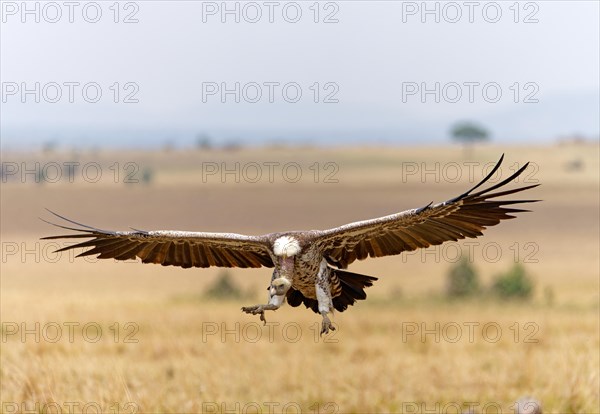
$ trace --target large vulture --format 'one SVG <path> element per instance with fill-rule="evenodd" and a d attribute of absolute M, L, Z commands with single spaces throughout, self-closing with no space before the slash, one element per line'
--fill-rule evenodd
<path fill-rule="evenodd" d="M 506 219 L 514 218 L 513 213 L 529 211 L 507 206 L 538 201 L 532 200 L 497 199 L 538 186 L 530 185 L 506 190 L 496 191 L 515 179 L 527 168 L 528 163 L 506 179 L 483 190 L 474 192 L 495 174 L 502 161 L 502 156 L 491 172 L 478 184 L 466 192 L 445 202 L 432 204 L 386 216 L 352 223 L 326 230 L 294 231 L 252 236 L 229 233 L 216 233 L 158 230 L 109 231 L 83 225 L 52 212 L 57 217 L 78 227 L 72 227 L 49 223 L 78 233 L 48 237 L 43 239 L 90 239 L 63 248 L 57 251 L 81 248 L 90 248 L 77 256 L 97 255 L 100 259 L 128 260 L 138 257 L 144 263 L 178 266 L 185 268 L 215 266 L 249 268 L 267 267 L 274 268 L 269 288 L 268 303 L 241 308 L 245 313 L 258 314 L 264 322 L 264 311 L 277 309 L 286 301 L 294 308 L 302 303 L 323 317 L 321 334 L 334 329 L 327 314 L 335 309 L 341 312 L 356 301 L 366 298 L 365 287 L 369 287 L 378 278 L 349 272 L 345 270 L 355 260 L 392 255 L 466 238 L 474 238 L 482 235 L 483 230 Z"/>

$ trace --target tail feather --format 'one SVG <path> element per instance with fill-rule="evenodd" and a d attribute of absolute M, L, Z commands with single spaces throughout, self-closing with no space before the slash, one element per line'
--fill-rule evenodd
<path fill-rule="evenodd" d="M 358 300 L 364 300 L 367 296 L 364 289 L 373 285 L 373 282 L 378 279 L 375 277 L 369 276 L 350 272 L 338 269 L 332 269 L 332 271 L 339 280 L 341 284 L 342 290 L 341 294 L 333 298 L 333 304 L 335 309 L 342 312 L 352 305 Z"/>
<path fill-rule="evenodd" d="M 301 292 L 297 290 L 292 287 L 288 291 L 287 296 L 286 294 L 288 304 L 293 307 L 299 306 L 300 304 L 304 304 L 306 308 L 309 308 L 319 315 L 318 302 L 316 299 L 311 299 L 304 296 Z"/>
<path fill-rule="evenodd" d="M 333 268 L 329 268 L 332 273 L 331 277 L 339 280 L 341 288 L 341 293 L 332 299 L 334 309 L 340 312 L 342 312 L 352 305 L 358 300 L 364 300 L 367 296 L 364 288 L 372 286 L 374 281 L 379 280 L 375 277 L 369 276 L 350 272 Z M 318 300 L 305 297 L 301 292 L 291 287 L 287 294 L 287 301 L 290 306 L 296 307 L 301 304 L 319 314 Z"/>

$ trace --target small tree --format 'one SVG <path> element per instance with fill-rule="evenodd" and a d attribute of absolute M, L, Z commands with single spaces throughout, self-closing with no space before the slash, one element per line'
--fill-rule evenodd
<path fill-rule="evenodd" d="M 154 175 L 154 173 L 153 169 L 147 167 L 147 168 L 144 169 L 142 175 L 142 182 L 146 185 L 152 184 L 150 183 L 152 182 Z"/>
<path fill-rule="evenodd" d="M 218 276 L 218 277 L 214 284 L 209 287 L 204 295 L 210 298 L 223 300 L 224 299 L 239 299 L 244 296 L 242 291 L 235 283 L 231 278 L 231 274 L 227 271 L 222 271 Z"/>
<path fill-rule="evenodd" d="M 452 127 L 451 131 L 451 135 L 453 139 L 463 144 L 466 155 L 469 155 L 473 145 L 478 142 L 483 142 L 489 140 L 489 132 L 483 127 L 471 122 L 460 122 Z"/>
<path fill-rule="evenodd" d="M 477 273 L 467 257 L 463 257 L 460 261 L 453 266 L 448 274 L 447 291 L 447 297 L 464 297 L 472 295 L 479 291 L 479 282 Z"/>
<path fill-rule="evenodd" d="M 45 141 L 42 145 L 42 152 L 46 154 L 50 154 L 55 152 L 58 146 L 56 142 L 57 141 L 52 140 L 50 141 Z"/>
<path fill-rule="evenodd" d="M 497 276 L 492 286 L 492 292 L 502 298 L 510 298 L 527 299 L 533 294 L 533 281 L 526 272 L 524 266 L 517 262 L 510 270 L 503 274 Z"/>
<path fill-rule="evenodd" d="M 196 137 L 196 148 L 200 150 L 211 150 L 213 147 L 212 141 L 209 135 L 202 133 L 204 134 L 198 134 Z"/>
<path fill-rule="evenodd" d="M 38 184 L 44 184 L 46 180 L 44 169 L 41 169 L 36 172 L 36 177 L 35 182 Z"/>

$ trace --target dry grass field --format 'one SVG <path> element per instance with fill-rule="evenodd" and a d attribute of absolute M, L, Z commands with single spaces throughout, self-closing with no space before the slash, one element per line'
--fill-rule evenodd
<path fill-rule="evenodd" d="M 1 189 L 1 412 L 106 412 L 110 413 L 257 412 L 319 413 L 352 412 L 514 412 L 514 401 L 529 396 L 541 401 L 545 413 L 599 413 L 599 306 L 599 147 L 592 145 L 477 147 L 468 159 L 459 147 L 354 148 L 338 149 L 288 148 L 153 152 L 68 152 L 3 155 L 4 175 Z M 327 228 L 451 198 L 475 184 L 503 151 L 506 155 L 503 177 L 528 160 L 534 162 L 519 183 L 543 183 L 525 197 L 545 200 L 529 207 L 533 210 L 487 231 L 485 237 L 399 256 L 355 262 L 349 270 L 380 277 L 364 301 L 333 317 L 339 330 L 327 338 L 316 335 L 319 316 L 303 308 L 284 307 L 267 315 L 268 326 L 261 326 L 257 317 L 241 313 L 240 307 L 261 302 L 271 275 L 268 269 L 230 270 L 231 278 L 252 297 L 223 301 L 203 299 L 203 292 L 221 275 L 222 269 L 181 269 L 127 262 L 87 260 L 51 253 L 58 244 L 38 239 L 61 232 L 37 219 L 51 217 L 45 207 L 87 224 L 103 228 L 180 229 L 258 234 L 281 230 Z M 486 295 L 468 300 L 445 300 L 446 274 L 462 251 L 468 250 L 486 288 L 494 276 L 520 261 L 535 281 L 534 296 L 528 301 L 502 301 Z M 37 162 L 46 175 L 43 183 L 36 183 L 36 173 L 27 173 Z M 79 162 L 71 183 L 65 161 Z M 239 184 L 234 172 L 221 176 L 222 168 L 234 170 L 239 162 Z"/>

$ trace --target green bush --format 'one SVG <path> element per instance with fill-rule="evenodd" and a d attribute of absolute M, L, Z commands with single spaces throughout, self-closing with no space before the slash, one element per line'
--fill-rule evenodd
<path fill-rule="evenodd" d="M 467 257 L 463 257 L 460 261 L 453 266 L 448 274 L 447 293 L 447 297 L 464 297 L 472 295 L 478 292 L 480 287 L 477 273 Z"/>
<path fill-rule="evenodd" d="M 223 300 L 224 299 L 241 299 L 244 295 L 241 288 L 236 285 L 228 271 L 222 271 L 218 276 L 214 284 L 209 287 L 205 292 L 205 296 L 210 298 Z"/>
<path fill-rule="evenodd" d="M 142 182 L 147 185 L 151 183 L 154 177 L 154 171 L 150 168 L 146 168 L 143 170 L 142 177 Z"/>
<path fill-rule="evenodd" d="M 496 277 L 492 286 L 492 292 L 496 295 L 503 298 L 512 298 L 525 299 L 530 298 L 533 292 L 533 282 L 529 275 L 527 274 L 523 265 L 517 262 L 509 271 Z"/>

